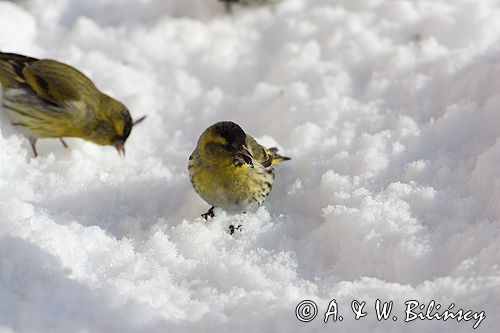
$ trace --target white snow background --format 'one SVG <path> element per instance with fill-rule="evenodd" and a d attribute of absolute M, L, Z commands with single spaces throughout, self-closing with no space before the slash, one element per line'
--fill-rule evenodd
<path fill-rule="evenodd" d="M 237 8 L 231 17 L 216 0 L 37 0 L 0 3 L 0 50 L 63 61 L 84 71 L 101 89 L 127 104 L 134 118 L 147 115 L 147 120 L 132 130 L 124 160 L 110 147 L 100 147 L 78 139 L 69 139 L 70 151 L 55 140 L 39 140 L 39 157 L 34 159 L 29 145 L 0 111 L 0 332 L 447 332 L 472 332 L 474 321 L 404 321 L 404 301 L 414 299 L 427 303 L 434 299 L 445 309 L 452 303 L 465 310 L 485 311 L 486 317 L 476 332 L 499 332 L 500 298 L 500 4 L 494 0 L 408 1 L 358 0 L 285 0 L 272 8 Z M 266 203 L 254 213 L 233 216 L 216 209 L 217 217 L 207 223 L 199 216 L 210 207 L 193 191 L 187 175 L 187 160 L 203 130 L 218 120 L 234 120 L 264 144 L 278 147 L 293 160 L 278 167 L 275 185 Z M 295 318 L 295 307 L 303 298 L 317 302 L 320 314 L 311 323 L 302 323 Z M 399 320 L 376 321 L 374 300 L 395 301 L 393 312 Z M 323 323 L 323 315 L 331 299 L 336 298 L 343 321 Z M 356 321 L 349 306 L 352 300 L 366 301 L 367 316 Z M 231 236 L 226 232 L 230 223 L 243 224 L 243 230 Z"/>

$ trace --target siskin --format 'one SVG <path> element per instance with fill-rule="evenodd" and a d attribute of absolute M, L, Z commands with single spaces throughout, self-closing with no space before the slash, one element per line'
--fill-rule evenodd
<path fill-rule="evenodd" d="M 231 13 L 232 11 L 232 7 L 234 4 L 238 4 L 248 6 L 270 5 L 277 3 L 282 0 L 220 0 L 218 1 L 223 2 L 227 13 Z"/>
<path fill-rule="evenodd" d="M 212 206 L 208 212 L 202 215 L 205 219 L 214 216 L 213 208 L 220 207 L 230 212 L 242 212 L 252 206 L 260 205 L 268 195 L 271 190 L 274 178 L 274 165 L 291 158 L 278 155 L 276 148 L 267 149 L 262 146 L 251 136 L 245 133 L 241 127 L 233 122 L 223 121 L 215 124 L 206 129 L 200 137 L 196 148 L 189 158 L 188 170 L 191 182 L 195 190 L 206 202 Z"/>
<path fill-rule="evenodd" d="M 41 60 L 17 54 L 0 52 L 0 80 L 3 90 L 2 105 L 12 124 L 28 137 L 36 157 L 37 153 L 35 145 L 38 138 L 59 138 L 65 147 L 67 146 L 62 137 L 78 137 L 92 142 L 99 145 L 113 145 L 119 153 L 125 155 L 124 145 L 134 125 L 142 121 L 145 117 L 133 122 L 128 110 L 122 103 L 99 91 L 92 81 L 79 71 L 68 65 L 53 60 L 45 59 Z"/>

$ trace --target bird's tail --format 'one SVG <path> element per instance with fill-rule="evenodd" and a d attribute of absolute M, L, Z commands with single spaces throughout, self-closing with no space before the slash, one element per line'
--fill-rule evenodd
<path fill-rule="evenodd" d="M 273 165 L 278 164 L 284 161 L 290 160 L 292 158 L 284 156 L 283 156 L 277 153 L 278 151 L 279 150 L 275 147 L 273 147 L 268 149 L 268 150 L 272 155 L 272 163 Z"/>

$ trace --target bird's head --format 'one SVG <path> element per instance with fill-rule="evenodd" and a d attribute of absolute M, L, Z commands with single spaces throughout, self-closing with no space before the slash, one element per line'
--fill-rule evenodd
<path fill-rule="evenodd" d="M 223 121 L 210 126 L 200 137 L 198 144 L 198 148 L 201 155 L 206 161 L 216 164 L 224 164 L 231 163 L 237 166 L 247 165 L 253 168 L 253 157 L 247 145 L 246 134 L 239 125 L 229 121 Z"/>
<path fill-rule="evenodd" d="M 142 117 L 135 121 L 132 120 L 129 110 L 120 102 L 104 94 L 99 110 L 96 114 L 96 121 L 91 131 L 91 136 L 90 140 L 95 143 L 101 145 L 110 145 L 114 146 L 120 155 L 125 156 L 125 143 L 131 132 L 132 127 L 144 120 L 145 116 Z"/>

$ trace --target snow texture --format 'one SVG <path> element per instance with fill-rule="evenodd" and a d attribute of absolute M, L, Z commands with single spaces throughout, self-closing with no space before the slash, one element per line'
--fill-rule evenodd
<path fill-rule="evenodd" d="M 231 16 L 217 0 L 37 0 L 0 3 L 0 50 L 55 59 L 74 65 L 92 78 L 101 89 L 124 102 L 135 118 L 147 115 L 147 120 L 133 130 L 124 160 L 110 147 L 100 147 L 78 139 L 68 139 L 71 150 L 64 149 L 57 140 L 39 140 L 39 158 L 33 158 L 29 145 L 0 111 L 0 332 L 334 332 L 472 332 L 473 321 L 404 321 L 404 301 L 413 299 L 486 313 L 476 332 L 498 332 L 500 303 L 500 5 L 495 0 L 404 1 L 364 0 L 284 0 L 272 6 L 250 7 L 235 6 Z M 209 208 L 194 192 L 187 176 L 187 160 L 202 130 L 218 120 L 234 120 L 264 144 L 277 147 L 294 159 L 278 167 L 274 189 L 262 208 L 244 215 L 230 215 L 219 209 L 208 224 L 199 216 Z M 304 298 L 318 303 L 319 316 L 308 324 L 295 319 L 295 306 Z M 374 313 L 374 300 L 393 301 L 398 321 L 378 321 Z M 343 321 L 323 323 L 323 315 L 331 299 L 336 298 Z M 354 299 L 367 302 L 367 316 L 356 321 L 349 306 Z M 226 229 L 231 223 L 243 224 L 243 230 L 230 236 Z"/>

